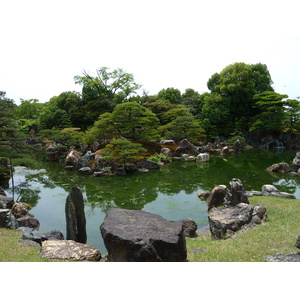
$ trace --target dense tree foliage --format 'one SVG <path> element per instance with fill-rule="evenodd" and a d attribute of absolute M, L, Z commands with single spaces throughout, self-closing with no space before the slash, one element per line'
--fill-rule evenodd
<path fill-rule="evenodd" d="M 27 137 L 22 133 L 21 128 L 17 121 L 16 112 L 17 105 L 15 104 L 13 100 L 6 97 L 6 92 L 0 91 L 0 148 L 0 152 L 6 152 L 6 156 L 7 155 L 12 153 L 9 153 L 12 149 L 19 152 L 19 149 L 23 148 L 24 140 Z"/>
<path fill-rule="evenodd" d="M 121 69 L 110 70 L 106 67 L 97 68 L 95 78 L 84 71 L 82 76 L 74 76 L 75 83 L 82 86 L 82 93 L 67 91 L 53 97 L 46 103 L 39 103 L 37 99 L 21 100 L 21 104 L 17 107 L 12 100 L 7 99 L 4 92 L 0 92 L 0 118 L 1 122 L 0 133 L 0 138 L 4 140 L 15 135 L 21 128 L 25 133 L 38 130 L 42 136 L 47 136 L 67 146 L 84 142 L 90 144 L 95 141 L 128 140 L 132 141 L 145 140 L 159 140 L 164 138 L 178 140 L 186 138 L 196 141 L 212 141 L 220 135 L 233 141 L 237 136 L 241 140 L 248 131 L 262 135 L 277 134 L 284 132 L 299 133 L 300 127 L 300 105 L 298 99 L 287 99 L 287 95 L 278 94 L 273 90 L 271 76 L 266 65 L 260 63 L 256 64 L 247 64 L 239 62 L 229 65 L 219 72 L 214 74 L 208 79 L 207 86 L 210 91 L 201 94 L 190 88 L 183 92 L 173 87 L 163 89 L 155 95 L 149 95 L 144 91 L 141 96 L 135 93 L 142 87 L 135 82 L 133 75 Z M 119 148 L 123 142 L 108 147 Z"/>

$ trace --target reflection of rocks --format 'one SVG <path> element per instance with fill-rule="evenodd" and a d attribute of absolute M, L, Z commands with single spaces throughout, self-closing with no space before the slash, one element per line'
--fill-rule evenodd
<path fill-rule="evenodd" d="M 183 235 L 182 221 L 168 221 L 158 215 L 142 211 L 122 209 L 109 209 L 103 222 L 100 227 L 100 229 L 108 254 L 110 260 L 120 262 L 125 261 L 132 262 L 136 261 L 145 262 L 178 261 L 184 261 L 187 255 L 186 250 L 185 239 Z"/>

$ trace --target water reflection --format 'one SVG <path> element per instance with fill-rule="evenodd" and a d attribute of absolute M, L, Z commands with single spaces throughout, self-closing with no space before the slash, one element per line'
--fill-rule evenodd
<path fill-rule="evenodd" d="M 105 253 L 105 250 L 99 229 L 107 211 L 113 207 L 143 210 L 159 214 L 169 220 L 194 219 L 200 228 L 207 225 L 207 211 L 206 202 L 198 200 L 197 193 L 212 190 L 215 185 L 224 184 L 228 186 L 231 178 L 240 178 L 246 190 L 261 190 L 262 184 L 274 184 L 280 191 L 291 193 L 300 199 L 300 177 L 286 174 L 266 172 L 266 168 L 274 163 L 284 161 L 290 163 L 295 155 L 294 151 L 275 152 L 254 150 L 242 154 L 223 157 L 219 156 L 212 156 L 210 162 L 203 163 L 189 162 L 173 162 L 158 170 L 153 170 L 147 173 L 136 173 L 123 177 L 97 177 L 81 175 L 76 171 L 65 170 L 63 164 L 45 162 L 44 169 L 40 170 L 30 170 L 23 167 L 17 167 L 14 176 L 14 192 L 15 200 L 29 203 L 32 207 L 31 212 L 41 223 L 41 231 L 47 231 L 55 229 L 65 232 L 65 212 L 64 208 L 66 197 L 75 184 L 81 188 L 86 205 L 88 243 L 95 246 Z M 12 186 L 10 180 L 10 188 L 6 191 L 10 197 L 13 193 Z"/>

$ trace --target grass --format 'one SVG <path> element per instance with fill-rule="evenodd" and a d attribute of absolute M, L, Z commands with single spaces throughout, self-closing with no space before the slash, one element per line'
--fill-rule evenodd
<path fill-rule="evenodd" d="M 267 255 L 282 254 L 288 254 L 300 251 L 295 246 L 296 240 L 300 233 L 299 226 L 300 204 L 300 200 L 269 197 L 254 197 L 250 198 L 250 205 L 260 204 L 267 207 L 268 221 L 256 227 L 237 234 L 232 238 L 225 240 L 212 240 L 210 234 L 206 234 L 193 239 L 189 238 L 186 239 L 187 243 L 188 261 L 193 262 L 265 262 Z M 48 262 L 53 260 L 43 258 L 40 253 L 40 249 L 19 243 L 18 242 L 21 237 L 21 231 L 17 230 L 11 230 L 0 228 L 0 262 Z M 193 249 L 204 249 L 207 253 L 194 253 L 189 251 Z"/>
<path fill-rule="evenodd" d="M 300 204 L 300 200 L 290 199 L 286 199 L 271 197 L 253 197 L 249 199 L 251 205 L 260 204 L 267 207 L 268 221 L 256 227 L 237 234 L 232 238 L 225 240 L 212 240 L 209 233 L 194 239 L 186 238 L 187 243 L 188 261 L 193 262 L 262 262 L 267 261 L 266 256 L 277 254 L 288 254 L 300 251 L 295 246 L 296 240 L 300 233 L 299 226 Z M 207 251 L 206 253 L 199 253 L 189 252 L 193 249 L 201 249 Z"/>
<path fill-rule="evenodd" d="M 3 228 L 0 228 L 0 262 L 49 262 L 52 260 L 45 258 L 43 258 L 40 253 L 40 249 L 38 248 L 18 243 L 19 239 L 21 239 L 22 234 L 20 230 L 11 230 Z"/>

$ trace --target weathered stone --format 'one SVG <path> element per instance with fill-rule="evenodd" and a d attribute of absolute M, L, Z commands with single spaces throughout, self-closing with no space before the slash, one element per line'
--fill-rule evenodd
<path fill-rule="evenodd" d="M 196 225 L 195 221 L 187 219 L 183 219 L 185 220 L 181 220 L 183 228 L 183 233 L 184 237 L 188 237 L 192 238 L 198 235 L 196 234 L 197 228 L 197 223 Z"/>
<path fill-rule="evenodd" d="M 13 198 L 1 195 L 0 196 L 0 204 L 2 204 L 2 207 L 5 208 L 12 208 L 14 202 Z"/>
<path fill-rule="evenodd" d="M 280 163 L 274 164 L 267 168 L 266 170 L 270 172 L 274 172 L 287 173 L 291 172 L 292 170 L 289 165 L 289 164 L 282 162 Z"/>
<path fill-rule="evenodd" d="M 40 226 L 40 221 L 35 218 L 29 215 L 28 215 L 16 219 L 18 223 L 19 227 L 27 227 L 31 228 L 36 229 L 38 230 Z"/>
<path fill-rule="evenodd" d="M 225 155 L 230 154 L 230 150 L 229 150 L 228 146 L 224 146 L 221 150 L 221 155 Z"/>
<path fill-rule="evenodd" d="M 150 170 L 151 169 L 159 169 L 160 167 L 158 163 L 148 160 L 144 161 L 137 162 L 137 168 L 141 169 L 145 168 Z"/>
<path fill-rule="evenodd" d="M 125 163 L 124 166 L 126 173 L 131 173 L 137 170 L 137 168 L 136 164 L 132 163 Z"/>
<path fill-rule="evenodd" d="M 194 156 L 188 156 L 187 159 L 188 162 L 191 162 L 196 161 L 196 157 Z"/>
<path fill-rule="evenodd" d="M 280 192 L 275 186 L 271 185 L 263 185 L 262 188 L 262 192 L 264 196 L 268 196 L 284 198 L 291 199 L 296 199 L 296 197 L 292 194 L 291 194 L 284 192 Z"/>
<path fill-rule="evenodd" d="M 224 185 L 217 185 L 219 186 L 215 186 L 214 188 L 207 199 L 207 201 L 208 211 L 212 209 L 214 207 L 216 207 L 224 205 L 226 195 L 228 198 L 229 193 L 230 193 L 226 186 Z"/>
<path fill-rule="evenodd" d="M 5 196 L 7 196 L 3 188 L 0 186 L 0 195 L 7 197 Z"/>
<path fill-rule="evenodd" d="M 202 200 L 208 200 L 206 199 L 210 196 L 211 192 L 207 191 L 202 191 L 204 192 L 201 192 L 197 195 L 199 199 L 200 198 Z"/>
<path fill-rule="evenodd" d="M 183 139 L 180 143 L 178 148 L 176 148 L 174 152 L 175 156 L 179 156 L 179 157 L 183 154 L 195 155 L 196 157 L 199 153 L 197 147 L 196 147 L 186 139 Z"/>
<path fill-rule="evenodd" d="M 300 253 L 290 253 L 292 254 L 284 255 L 280 254 L 270 255 L 266 257 L 268 261 L 275 262 L 300 262 Z"/>
<path fill-rule="evenodd" d="M 22 231 L 22 238 L 25 239 L 31 240 L 41 245 L 42 243 L 42 241 L 49 240 L 63 240 L 64 238 L 63 233 L 57 230 L 53 230 L 49 232 L 43 233 L 41 233 L 37 231 L 32 228 L 26 227 L 19 227 L 18 229 Z"/>
<path fill-rule="evenodd" d="M 74 186 L 67 197 L 65 207 L 66 222 L 66 226 L 67 240 L 73 240 L 82 243 L 86 243 L 87 239 L 86 228 L 86 221 L 84 209 L 84 202 L 82 192 L 78 186 Z"/>
<path fill-rule="evenodd" d="M 60 260 L 64 259 L 68 260 L 89 261 L 99 261 L 101 258 L 101 254 L 99 250 L 93 246 L 88 245 L 73 241 L 74 240 L 55 241 L 50 240 L 42 242 L 42 246 L 41 255 L 44 257 L 51 259 L 56 259 Z"/>
<path fill-rule="evenodd" d="M 279 193 L 279 191 L 275 186 L 266 184 L 267 185 L 263 185 L 262 188 L 262 192 L 265 193 Z"/>
<path fill-rule="evenodd" d="M 296 242 L 295 246 L 300 249 L 300 236 L 298 236 Z"/>
<path fill-rule="evenodd" d="M 181 159 L 181 161 L 188 161 L 188 159 L 189 155 L 187 154 L 182 154 Z"/>
<path fill-rule="evenodd" d="M 15 217 L 16 218 L 24 217 L 25 216 L 29 215 L 28 210 L 28 205 L 24 203 L 20 202 L 17 202 L 13 204 L 11 212 Z"/>
<path fill-rule="evenodd" d="M 18 227 L 18 223 L 17 223 L 15 218 L 8 209 L 0 209 L 0 227 L 4 228 L 13 229 L 17 229 Z"/>
<path fill-rule="evenodd" d="M 172 158 L 172 153 L 170 149 L 168 148 L 163 147 L 162 149 L 161 147 L 161 154 L 165 155 L 167 157 Z"/>
<path fill-rule="evenodd" d="M 83 167 L 79 169 L 79 173 L 82 174 L 84 174 L 89 175 L 93 173 L 90 167 Z"/>
<path fill-rule="evenodd" d="M 197 156 L 196 161 L 199 162 L 206 162 L 210 160 L 210 155 L 207 153 L 201 153 Z"/>
<path fill-rule="evenodd" d="M 83 159 L 87 160 L 88 161 L 96 159 L 95 158 L 94 152 L 93 154 L 91 151 L 87 151 L 82 158 Z"/>
<path fill-rule="evenodd" d="M 79 159 L 81 159 L 81 157 L 79 153 L 75 150 L 71 150 L 67 156 L 65 160 L 65 164 L 68 165 L 76 166 Z"/>
<path fill-rule="evenodd" d="M 161 139 L 160 144 L 167 145 L 175 145 L 175 144 L 174 140 L 162 140 Z"/>
<path fill-rule="evenodd" d="M 186 249 L 185 239 L 183 235 L 183 227 L 181 221 L 168 221 L 158 215 L 142 211 L 113 208 L 108 211 L 104 220 L 100 227 L 100 229 L 108 254 L 110 261 L 116 261 L 120 262 L 125 261 L 131 262 L 138 261 L 143 262 L 174 261 L 185 261 L 187 256 Z"/>
<path fill-rule="evenodd" d="M 236 178 L 234 178 L 230 181 L 230 185 L 231 199 L 231 205 L 234 206 L 240 203 L 248 203 L 249 205 L 249 201 L 246 192 L 240 179 Z"/>
<path fill-rule="evenodd" d="M 266 209 L 258 205 L 254 207 L 248 204 L 244 203 L 240 203 L 236 206 L 223 208 L 213 208 L 209 213 L 208 217 L 211 235 L 213 239 L 225 239 L 231 236 L 239 230 L 253 227 L 262 222 L 267 220 Z"/>

